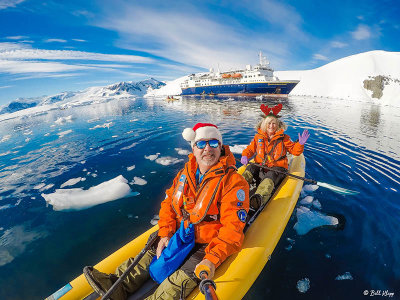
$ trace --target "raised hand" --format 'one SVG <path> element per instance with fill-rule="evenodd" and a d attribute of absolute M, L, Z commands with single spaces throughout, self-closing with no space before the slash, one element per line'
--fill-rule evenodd
<path fill-rule="evenodd" d="M 310 135 L 307 129 L 306 130 L 305 129 L 301 135 L 300 134 L 299 132 L 299 138 L 298 142 L 302 145 L 304 145 L 307 141 Z"/>
<path fill-rule="evenodd" d="M 249 161 L 248 157 L 246 156 L 242 156 L 241 158 L 241 162 L 243 165 L 247 165 Z"/>

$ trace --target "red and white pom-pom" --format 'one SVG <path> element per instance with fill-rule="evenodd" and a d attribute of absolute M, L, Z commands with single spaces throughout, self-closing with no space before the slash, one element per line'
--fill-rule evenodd
<path fill-rule="evenodd" d="M 191 128 L 185 128 L 183 132 L 182 133 L 183 138 L 187 141 L 190 142 L 194 141 L 194 140 L 196 136 L 196 135 L 195 131 Z"/>

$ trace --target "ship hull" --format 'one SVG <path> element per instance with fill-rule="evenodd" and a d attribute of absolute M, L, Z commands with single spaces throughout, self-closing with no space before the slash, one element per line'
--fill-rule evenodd
<path fill-rule="evenodd" d="M 226 95 L 235 95 L 239 94 L 246 95 L 259 95 L 263 94 L 280 95 L 285 95 L 289 94 L 292 89 L 297 85 L 298 81 L 278 81 L 274 82 L 247 83 L 239 84 L 226 84 L 220 85 L 202 86 L 194 87 L 182 88 L 181 96 L 190 95 L 201 95 L 205 94 Z"/>

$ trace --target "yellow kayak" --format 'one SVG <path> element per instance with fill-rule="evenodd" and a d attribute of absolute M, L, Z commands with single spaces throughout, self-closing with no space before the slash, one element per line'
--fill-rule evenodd
<path fill-rule="evenodd" d="M 216 292 L 220 300 L 242 299 L 257 278 L 271 256 L 284 230 L 296 204 L 304 182 L 287 176 L 282 183 L 264 209 L 258 216 L 246 232 L 245 237 L 241 251 L 229 257 L 217 270 L 213 279 L 217 287 Z M 158 225 L 156 225 L 115 252 L 93 267 L 105 273 L 113 273 L 118 265 L 130 257 L 136 256 L 144 247 L 150 234 L 158 229 Z M 82 274 L 45 300 L 97 299 L 92 289 Z M 290 159 L 289 172 L 300 177 L 305 177 L 305 160 L 303 155 L 295 156 Z M 205 299 L 197 287 L 186 299 Z M 239 173 L 243 172 L 245 168 L 243 166 L 239 168 Z"/>

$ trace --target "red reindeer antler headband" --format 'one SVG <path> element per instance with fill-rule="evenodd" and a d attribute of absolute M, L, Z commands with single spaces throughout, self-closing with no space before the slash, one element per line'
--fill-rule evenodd
<path fill-rule="evenodd" d="M 280 103 L 275 106 L 271 108 L 270 108 L 266 105 L 262 104 L 261 103 L 260 108 L 265 115 L 268 116 L 272 116 L 270 115 L 277 117 L 281 117 L 277 114 L 281 111 L 282 107 L 282 104 Z"/>

